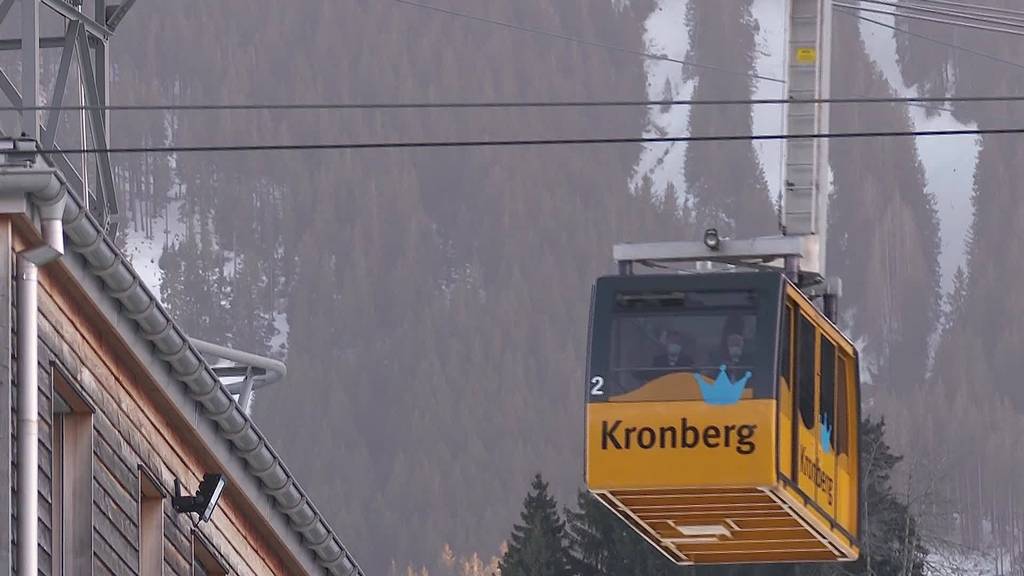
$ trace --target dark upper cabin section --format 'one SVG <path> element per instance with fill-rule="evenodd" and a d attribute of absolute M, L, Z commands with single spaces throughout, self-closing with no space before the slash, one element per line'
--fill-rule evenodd
<path fill-rule="evenodd" d="M 775 398 L 779 325 L 784 278 L 780 272 L 732 272 L 720 273 L 609 276 L 598 278 L 593 289 L 588 354 L 587 401 L 600 402 L 637 389 L 647 382 L 669 372 L 692 372 L 712 381 L 719 376 L 723 364 L 730 379 L 735 380 L 751 373 L 748 384 L 755 398 Z M 604 394 L 591 394 L 597 384 Z"/>

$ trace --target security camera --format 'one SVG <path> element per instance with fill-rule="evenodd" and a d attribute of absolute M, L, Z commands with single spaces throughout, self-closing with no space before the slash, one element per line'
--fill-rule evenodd
<path fill-rule="evenodd" d="M 721 245 L 721 239 L 716 228 L 709 228 L 705 230 L 703 240 L 704 244 L 712 251 L 717 251 Z"/>
<path fill-rule="evenodd" d="M 226 480 L 222 474 L 213 474 L 207 473 L 203 478 L 194 496 L 181 496 L 181 482 L 175 478 L 174 493 L 172 500 L 172 508 L 179 513 L 194 513 L 198 515 L 201 522 L 209 521 L 217 504 L 221 494 L 226 484 Z"/>

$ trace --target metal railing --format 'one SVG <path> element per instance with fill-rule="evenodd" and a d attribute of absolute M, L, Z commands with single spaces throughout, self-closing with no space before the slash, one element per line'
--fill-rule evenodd
<path fill-rule="evenodd" d="M 236 396 L 239 404 L 247 416 L 251 415 L 255 391 L 283 379 L 287 372 L 286 365 L 281 361 L 252 353 L 242 351 L 194 338 L 191 338 L 192 345 L 211 363 L 214 372 L 231 394 Z M 214 365 L 213 358 L 231 363 L 226 365 Z"/>

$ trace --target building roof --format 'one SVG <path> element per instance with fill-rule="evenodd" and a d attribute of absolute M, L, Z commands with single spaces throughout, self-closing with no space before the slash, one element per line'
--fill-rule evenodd
<path fill-rule="evenodd" d="M 121 305 L 101 307 L 108 316 L 114 314 L 111 323 L 126 340 L 141 339 L 152 345 L 142 347 L 149 365 L 164 364 L 155 379 L 174 393 L 184 393 L 202 408 L 192 424 L 201 435 L 215 434 L 226 441 L 235 457 L 224 465 L 233 465 L 236 475 L 247 476 L 272 505 L 261 510 L 275 528 L 291 532 L 291 542 L 313 558 L 326 574 L 341 576 L 364 576 L 361 569 L 256 425 L 244 412 L 182 330 L 166 311 L 129 262 L 78 199 L 60 186 L 54 197 L 31 196 L 28 200 L 37 208 L 54 205 L 65 194 L 63 221 L 66 246 L 82 259 L 77 266 L 69 253 L 64 259 L 73 273 L 95 277 L 105 293 Z M 35 142 L 15 139 L 13 147 L 26 150 L 27 156 L 6 154 L 0 168 L 1 175 L 48 170 L 35 153 Z"/>

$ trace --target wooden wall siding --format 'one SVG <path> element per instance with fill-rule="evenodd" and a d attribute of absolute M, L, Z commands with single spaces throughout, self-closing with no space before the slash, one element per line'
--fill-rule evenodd
<path fill-rule="evenodd" d="M 164 529 L 165 539 L 164 555 L 165 575 L 191 576 L 191 560 L 192 556 L 191 539 L 188 530 L 177 521 L 177 515 L 170 506 L 168 501 L 164 503 L 165 515 Z"/>
<path fill-rule="evenodd" d="M 38 502 L 39 524 L 39 573 L 48 575 L 52 573 L 52 526 L 51 522 L 52 514 L 52 455 L 53 437 L 52 414 L 52 388 L 50 384 L 50 371 L 48 365 L 40 363 L 39 370 L 39 412 L 39 447 L 38 451 L 39 467 L 39 498 Z"/>
<path fill-rule="evenodd" d="M 8 275 L 7 279 L 12 288 L 9 294 L 11 306 L 9 327 L 11 335 L 9 340 L 10 362 L 10 371 L 8 375 L 10 385 L 8 402 L 10 407 L 8 424 L 10 433 L 10 440 L 7 447 L 10 455 L 10 473 L 9 477 L 10 509 L 11 519 L 10 524 L 10 562 L 10 573 L 15 573 L 14 567 L 17 562 L 17 505 L 17 492 L 16 479 L 17 475 L 16 452 L 16 404 L 17 384 L 15 380 L 17 355 L 16 344 L 17 325 L 15 320 L 17 306 L 15 289 L 13 289 L 15 272 L 13 262 L 13 256 L 6 259 L 12 263 L 7 269 Z"/>
<path fill-rule="evenodd" d="M 124 366 L 108 360 L 118 357 L 96 331 L 81 317 L 71 321 L 68 302 L 45 288 L 40 297 L 44 320 L 39 333 L 55 342 L 61 350 L 58 357 L 93 400 L 103 418 L 97 418 L 97 436 L 111 431 L 111 438 L 105 438 L 115 454 L 122 456 L 132 474 L 130 489 L 133 502 L 138 500 L 138 463 L 145 463 L 168 494 L 172 491 L 174 477 L 180 478 L 188 491 L 194 490 L 201 479 L 202 472 L 216 469 L 217 463 L 191 450 L 180 429 L 184 422 L 168 420 L 174 415 L 164 414 L 155 404 L 152 396 L 140 389 L 142 374 L 128 372 Z M 235 507 L 230 488 L 222 498 L 212 522 L 200 525 L 200 530 L 230 565 L 234 574 L 298 574 L 297 567 L 286 564 L 272 544 L 253 536 L 259 531 Z M 179 530 L 179 550 L 185 550 L 185 575 L 191 568 L 191 535 L 194 518 L 173 513 L 168 500 L 165 504 L 168 515 L 165 525 Z M 131 510 L 137 524 L 137 508 Z M 112 425 L 107 428 L 103 426 L 104 418 Z M 146 382 L 150 386 L 159 386 L 154 382 Z M 197 409 L 192 418 L 199 418 Z"/>
<path fill-rule="evenodd" d="M 138 464 L 143 463 L 153 471 L 163 488 L 171 492 L 175 471 L 189 489 L 194 489 L 200 479 L 192 470 L 202 470 L 208 467 L 178 450 L 179 444 L 170 432 L 172 426 L 167 422 L 152 422 L 133 398 L 120 397 L 113 384 L 119 381 L 109 372 L 99 379 L 94 374 L 104 365 L 87 366 L 66 341 L 69 325 L 57 329 L 48 309 L 40 322 L 40 337 L 47 352 L 40 351 L 40 358 L 57 361 L 68 370 L 84 395 L 98 408 L 93 420 L 94 436 L 94 569 L 96 574 L 138 574 Z M 265 566 L 249 566 L 246 551 L 234 548 L 244 541 L 238 528 L 218 517 L 228 511 L 223 499 L 215 515 L 216 526 L 238 542 L 228 542 L 226 538 L 210 537 L 227 557 L 234 553 L 233 571 L 238 574 L 284 574 Z M 191 558 L 191 545 L 188 536 L 195 517 L 179 515 L 171 510 L 168 502 L 165 526 L 175 527 L 182 535 L 177 540 L 186 558 Z M 186 563 L 186 570 L 171 573 L 191 576 L 190 565 Z M 203 525 L 204 532 L 209 531 L 210 525 Z"/>
<path fill-rule="evenodd" d="M 0 352 L 0 418 L 0 461 L 12 462 L 13 454 L 11 423 L 13 405 L 10 385 L 13 355 Z M 4 258 L 0 256 L 0 350 L 12 350 L 11 329 L 12 325 L 11 308 L 5 304 L 12 300 L 13 268 L 12 257 Z M 0 522 L 0 576 L 11 576 L 13 562 L 13 525 L 9 522 Z M 14 469 L 9 465 L 5 474 L 0 471 L 0 518 L 12 516 L 12 492 Z M 9 226 L 0 225 L 0 254 L 11 254 L 11 231 Z M 8 541 L 7 547 L 1 544 Z"/>
<path fill-rule="evenodd" d="M 39 308 L 41 411 L 40 434 L 40 496 L 41 536 L 40 574 L 50 574 L 50 489 L 52 426 L 50 414 L 51 362 L 63 368 L 81 394 L 97 408 L 93 418 L 94 442 L 93 483 L 93 565 L 95 574 L 137 575 L 139 570 L 138 533 L 139 465 L 144 463 L 167 493 L 172 492 L 174 477 L 180 478 L 188 492 L 196 489 L 202 472 L 217 468 L 206 452 L 195 450 L 196 436 L 164 413 L 143 386 L 150 387 L 159 385 L 149 380 L 133 358 L 128 358 L 110 340 L 109 328 L 83 310 L 76 293 L 62 285 L 45 270 L 40 273 Z M 197 527 L 229 565 L 231 574 L 259 576 L 302 574 L 298 567 L 283 557 L 263 535 L 269 528 L 256 525 L 237 508 L 230 486 L 221 499 L 212 521 Z M 191 576 L 193 516 L 177 515 L 164 499 L 164 574 Z M 12 433 L 11 442 L 12 454 L 17 441 Z"/>

